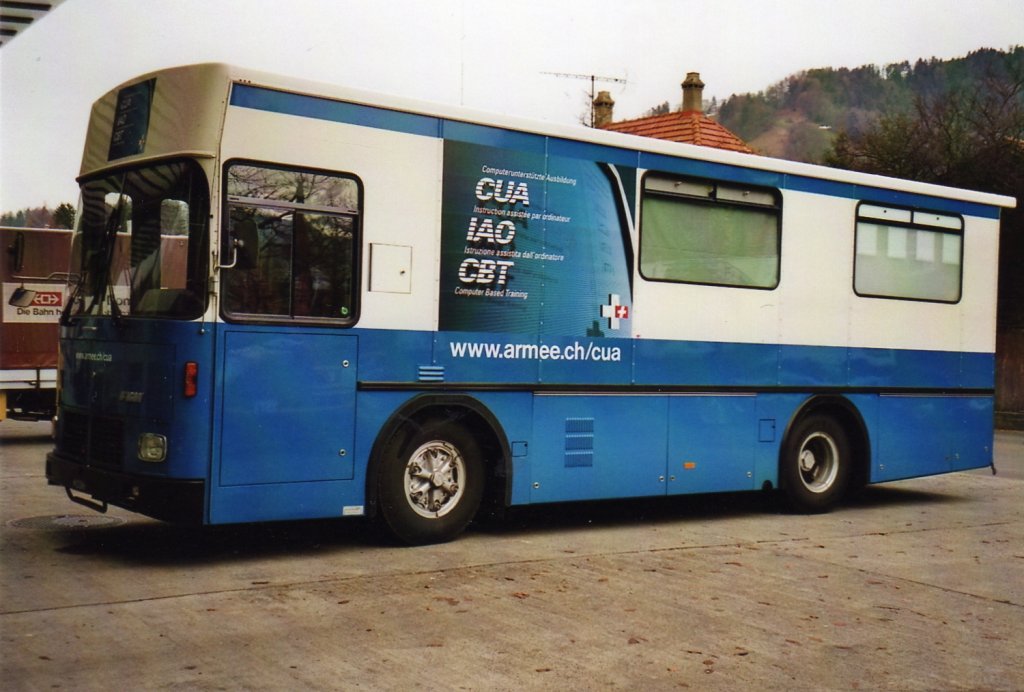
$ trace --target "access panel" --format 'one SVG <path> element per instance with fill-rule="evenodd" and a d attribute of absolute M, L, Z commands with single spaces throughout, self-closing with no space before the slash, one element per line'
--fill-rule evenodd
<path fill-rule="evenodd" d="M 553 395 L 536 397 L 534 407 L 534 434 L 529 453 L 532 483 L 530 502 L 545 502 L 646 496 L 665 494 L 666 432 L 666 398 L 662 396 Z"/>
<path fill-rule="evenodd" d="M 667 472 L 669 494 L 720 492 L 748 490 L 753 488 L 755 444 L 759 438 L 771 435 L 771 431 L 761 431 L 756 412 L 756 396 L 741 395 L 683 395 L 670 397 L 669 403 L 669 440 Z"/>
<path fill-rule="evenodd" d="M 281 484 L 352 479 L 357 345 L 356 336 L 318 333 L 253 331 L 225 332 L 223 346 L 223 405 L 220 411 L 220 464 L 214 483 L 221 486 Z"/>

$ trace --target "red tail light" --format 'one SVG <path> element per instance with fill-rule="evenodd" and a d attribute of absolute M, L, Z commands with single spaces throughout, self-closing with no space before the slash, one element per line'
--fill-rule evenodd
<path fill-rule="evenodd" d="M 183 393 L 185 398 L 191 398 L 197 396 L 198 368 L 198 363 L 191 361 L 185 363 L 183 385 Z"/>

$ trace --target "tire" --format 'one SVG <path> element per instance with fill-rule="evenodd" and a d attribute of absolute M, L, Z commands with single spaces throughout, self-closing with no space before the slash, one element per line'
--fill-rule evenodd
<path fill-rule="evenodd" d="M 405 544 L 418 545 L 450 541 L 462 533 L 474 517 L 481 503 L 484 487 L 484 466 L 479 444 L 463 427 L 443 420 L 431 420 L 405 432 L 404 439 L 384 453 L 378 481 L 378 498 L 381 517 L 389 532 Z"/>
<path fill-rule="evenodd" d="M 832 418 L 826 415 L 812 414 L 798 421 L 788 435 L 780 462 L 780 477 L 785 494 L 791 508 L 799 513 L 817 513 L 830 511 L 840 502 L 846 491 L 850 478 L 852 462 L 851 448 L 846 430 Z"/>

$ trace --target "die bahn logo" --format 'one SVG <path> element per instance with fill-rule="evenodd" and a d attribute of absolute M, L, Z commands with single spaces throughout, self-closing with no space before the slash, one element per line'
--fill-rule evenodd
<path fill-rule="evenodd" d="M 59 291 L 38 291 L 31 303 L 32 306 L 47 307 L 58 307 L 62 305 L 63 299 L 63 294 Z"/>

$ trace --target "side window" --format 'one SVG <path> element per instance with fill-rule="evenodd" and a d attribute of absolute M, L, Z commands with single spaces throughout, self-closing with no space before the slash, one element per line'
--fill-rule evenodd
<path fill-rule="evenodd" d="M 778 191 L 718 181 L 670 177 L 651 174 L 645 178 L 641 214 L 640 247 L 640 272 L 646 279 L 666 281 L 764 289 L 773 289 L 779 284 L 781 207 Z"/>
<path fill-rule="evenodd" d="M 963 222 L 961 217 L 925 211 L 863 204 L 858 206 L 856 226 L 856 247 L 854 269 L 854 290 L 860 296 L 955 303 L 960 300 L 962 283 Z"/>
<path fill-rule="evenodd" d="M 225 312 L 236 317 L 261 318 L 355 321 L 358 295 L 358 242 L 360 186 L 356 178 L 346 175 L 245 163 L 228 163 L 225 176 L 226 196 L 226 229 L 221 255 L 230 268 L 224 270 L 222 291 Z"/>

